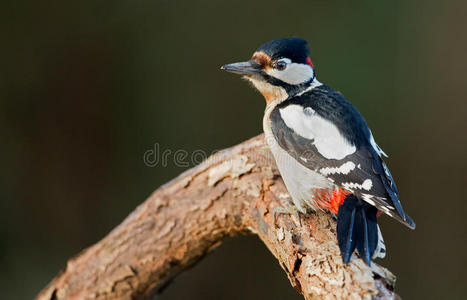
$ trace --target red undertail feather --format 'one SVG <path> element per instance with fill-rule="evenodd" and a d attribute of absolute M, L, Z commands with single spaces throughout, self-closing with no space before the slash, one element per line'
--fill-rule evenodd
<path fill-rule="evenodd" d="M 339 188 L 333 191 L 331 197 L 330 196 L 329 206 L 328 210 L 335 214 L 337 214 L 339 209 L 339 206 L 343 203 L 345 198 L 349 193 L 348 191 L 344 190 Z"/>
<path fill-rule="evenodd" d="M 343 203 L 346 196 L 350 194 L 348 191 L 339 188 L 330 192 L 330 190 L 324 189 L 316 189 L 314 192 L 314 198 L 318 206 L 323 209 L 327 210 L 334 214 L 337 214 L 340 206 Z"/>

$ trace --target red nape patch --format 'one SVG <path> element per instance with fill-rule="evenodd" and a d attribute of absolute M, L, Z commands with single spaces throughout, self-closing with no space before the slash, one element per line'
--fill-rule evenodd
<path fill-rule="evenodd" d="M 337 214 L 339 209 L 339 207 L 342 203 L 343 204 L 345 198 L 349 193 L 348 191 L 344 190 L 339 188 L 339 189 L 333 191 L 331 196 L 329 204 L 329 208 L 328 208 L 332 213 Z"/>
<path fill-rule="evenodd" d="M 307 57 L 306 62 L 306 63 L 312 67 L 313 69 L 314 67 L 314 66 L 312 62 L 310 57 Z"/>

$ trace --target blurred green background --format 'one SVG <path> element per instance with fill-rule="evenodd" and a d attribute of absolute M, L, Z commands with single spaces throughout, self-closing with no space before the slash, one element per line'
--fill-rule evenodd
<path fill-rule="evenodd" d="M 387 161 L 398 185 L 405 209 L 417 222 L 417 230 L 411 231 L 385 216 L 380 219 L 388 250 L 388 258 L 379 262 L 398 275 L 397 290 L 404 299 L 464 299 L 467 292 L 467 220 L 466 176 L 467 130 L 467 1 L 249 1 L 76 1 L 46 1 L 4 1 L 0 10 L 2 44 L 0 48 L 0 120 L 1 152 L 0 209 L 2 216 L 0 231 L 0 299 L 30 299 L 64 267 L 67 259 L 103 237 L 156 188 L 186 169 L 169 161 L 167 166 L 147 167 L 143 161 L 143 154 L 158 142 L 161 150 L 211 151 L 231 146 L 261 132 L 264 99 L 238 77 L 219 71 L 221 64 L 248 59 L 260 44 L 274 38 L 296 36 L 309 40 L 319 80 L 344 93 L 361 111 L 368 121 L 379 144 L 391 156 Z M 231 239 L 196 266 L 176 279 L 159 299 L 302 299 L 291 287 L 280 267 L 257 238 L 253 236 Z"/>

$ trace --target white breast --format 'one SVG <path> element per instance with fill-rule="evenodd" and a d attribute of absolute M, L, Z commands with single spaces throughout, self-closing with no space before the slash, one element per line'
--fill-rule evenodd
<path fill-rule="evenodd" d="M 330 181 L 320 174 L 307 168 L 301 164 L 284 150 L 280 146 L 275 139 L 271 129 L 269 116 L 277 103 L 273 102 L 266 107 L 265 115 L 263 121 L 263 127 L 267 143 L 275 158 L 275 160 L 288 191 L 292 198 L 294 204 L 300 212 L 305 213 L 307 208 L 315 209 L 316 211 L 317 207 L 313 198 L 313 189 L 327 189 L 332 190 L 336 187 Z"/>

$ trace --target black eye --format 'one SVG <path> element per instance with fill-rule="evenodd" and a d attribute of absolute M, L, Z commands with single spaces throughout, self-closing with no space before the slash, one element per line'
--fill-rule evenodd
<path fill-rule="evenodd" d="M 287 66 L 287 63 L 283 61 L 278 61 L 275 65 L 274 67 L 276 67 L 274 68 L 280 71 L 284 70 Z"/>

